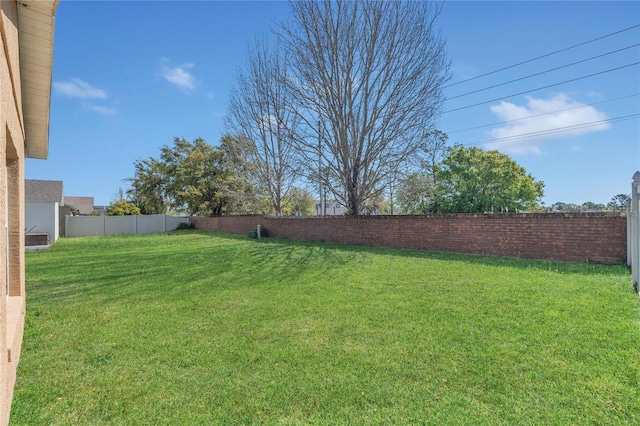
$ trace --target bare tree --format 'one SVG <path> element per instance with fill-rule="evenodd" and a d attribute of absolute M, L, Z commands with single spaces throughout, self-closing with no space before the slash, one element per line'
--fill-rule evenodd
<path fill-rule="evenodd" d="M 294 159 L 295 153 L 292 135 L 296 130 L 298 118 L 293 112 L 290 94 L 286 82 L 288 75 L 286 55 L 275 45 L 270 45 L 266 39 L 255 40 L 249 51 L 247 68 L 238 72 L 235 85 L 233 89 L 227 119 L 227 127 L 233 133 L 250 141 L 251 148 L 246 151 L 253 168 L 258 185 L 268 196 L 276 215 L 282 215 L 282 205 L 297 176 Z"/>
<path fill-rule="evenodd" d="M 292 74 L 287 80 L 297 103 L 295 110 L 305 125 L 298 128 L 296 140 L 308 165 L 318 161 L 318 172 L 309 174 L 314 180 L 327 188 L 337 200 L 346 206 L 351 215 L 359 215 L 365 202 L 380 195 L 394 172 L 421 156 L 424 136 L 433 129 L 434 120 L 443 102 L 442 84 L 449 78 L 449 64 L 445 52 L 445 44 L 435 25 L 440 9 L 432 2 L 300 0 L 291 2 L 292 23 L 281 25 L 278 33 L 290 55 Z"/>
<path fill-rule="evenodd" d="M 434 211 L 438 211 L 439 207 L 439 202 L 441 194 L 439 192 L 438 180 L 436 172 L 437 167 L 447 155 L 447 147 L 448 135 L 440 130 L 435 130 L 426 134 L 424 140 L 424 146 L 423 150 L 425 154 L 425 158 L 423 161 L 422 168 L 427 171 L 429 178 L 424 182 L 429 184 L 423 189 L 426 193 L 429 207 Z M 426 212 L 426 207 L 422 210 Z"/>
<path fill-rule="evenodd" d="M 423 168 L 427 170 L 433 177 L 435 183 L 435 166 L 439 164 L 445 157 L 447 153 L 447 147 L 448 135 L 440 130 L 435 130 L 425 134 L 424 141 L 424 145 L 423 149 L 425 154 L 425 158 L 423 162 Z"/>

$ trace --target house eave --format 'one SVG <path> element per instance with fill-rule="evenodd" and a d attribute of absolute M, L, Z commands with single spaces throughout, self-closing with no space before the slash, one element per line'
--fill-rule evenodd
<path fill-rule="evenodd" d="M 48 155 L 50 103 L 52 74 L 53 42 L 55 12 L 60 0 L 17 0 L 20 59 L 20 71 L 22 110 L 24 124 L 25 150 L 25 156 L 29 158 L 46 159 Z"/>

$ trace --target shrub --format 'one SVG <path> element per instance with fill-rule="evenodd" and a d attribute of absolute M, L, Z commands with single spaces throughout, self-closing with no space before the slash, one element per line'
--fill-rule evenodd
<path fill-rule="evenodd" d="M 121 199 L 113 203 L 111 203 L 105 214 L 108 216 L 113 216 L 136 215 L 140 215 L 140 209 L 132 203 L 126 201 Z"/>
<path fill-rule="evenodd" d="M 195 229 L 195 225 L 192 224 L 187 222 L 188 223 L 183 222 L 181 223 L 179 223 L 175 230 L 180 230 Z"/>

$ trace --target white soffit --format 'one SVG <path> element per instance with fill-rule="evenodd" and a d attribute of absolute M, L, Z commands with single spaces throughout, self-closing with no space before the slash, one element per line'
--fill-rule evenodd
<path fill-rule="evenodd" d="M 53 41 L 55 13 L 59 0 L 17 0 L 20 56 L 20 65 L 22 100 L 22 104 L 25 134 L 25 155 L 29 158 L 47 159 L 48 154 L 49 122 L 53 53 Z"/>

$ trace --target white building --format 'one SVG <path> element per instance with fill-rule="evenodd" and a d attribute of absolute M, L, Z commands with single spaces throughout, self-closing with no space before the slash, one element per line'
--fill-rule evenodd
<path fill-rule="evenodd" d="M 27 238 L 37 234 L 41 236 L 47 234 L 47 243 L 51 244 L 56 242 L 60 235 L 60 207 L 64 206 L 63 189 L 63 181 L 35 180 L 25 180 L 25 227 Z"/>

